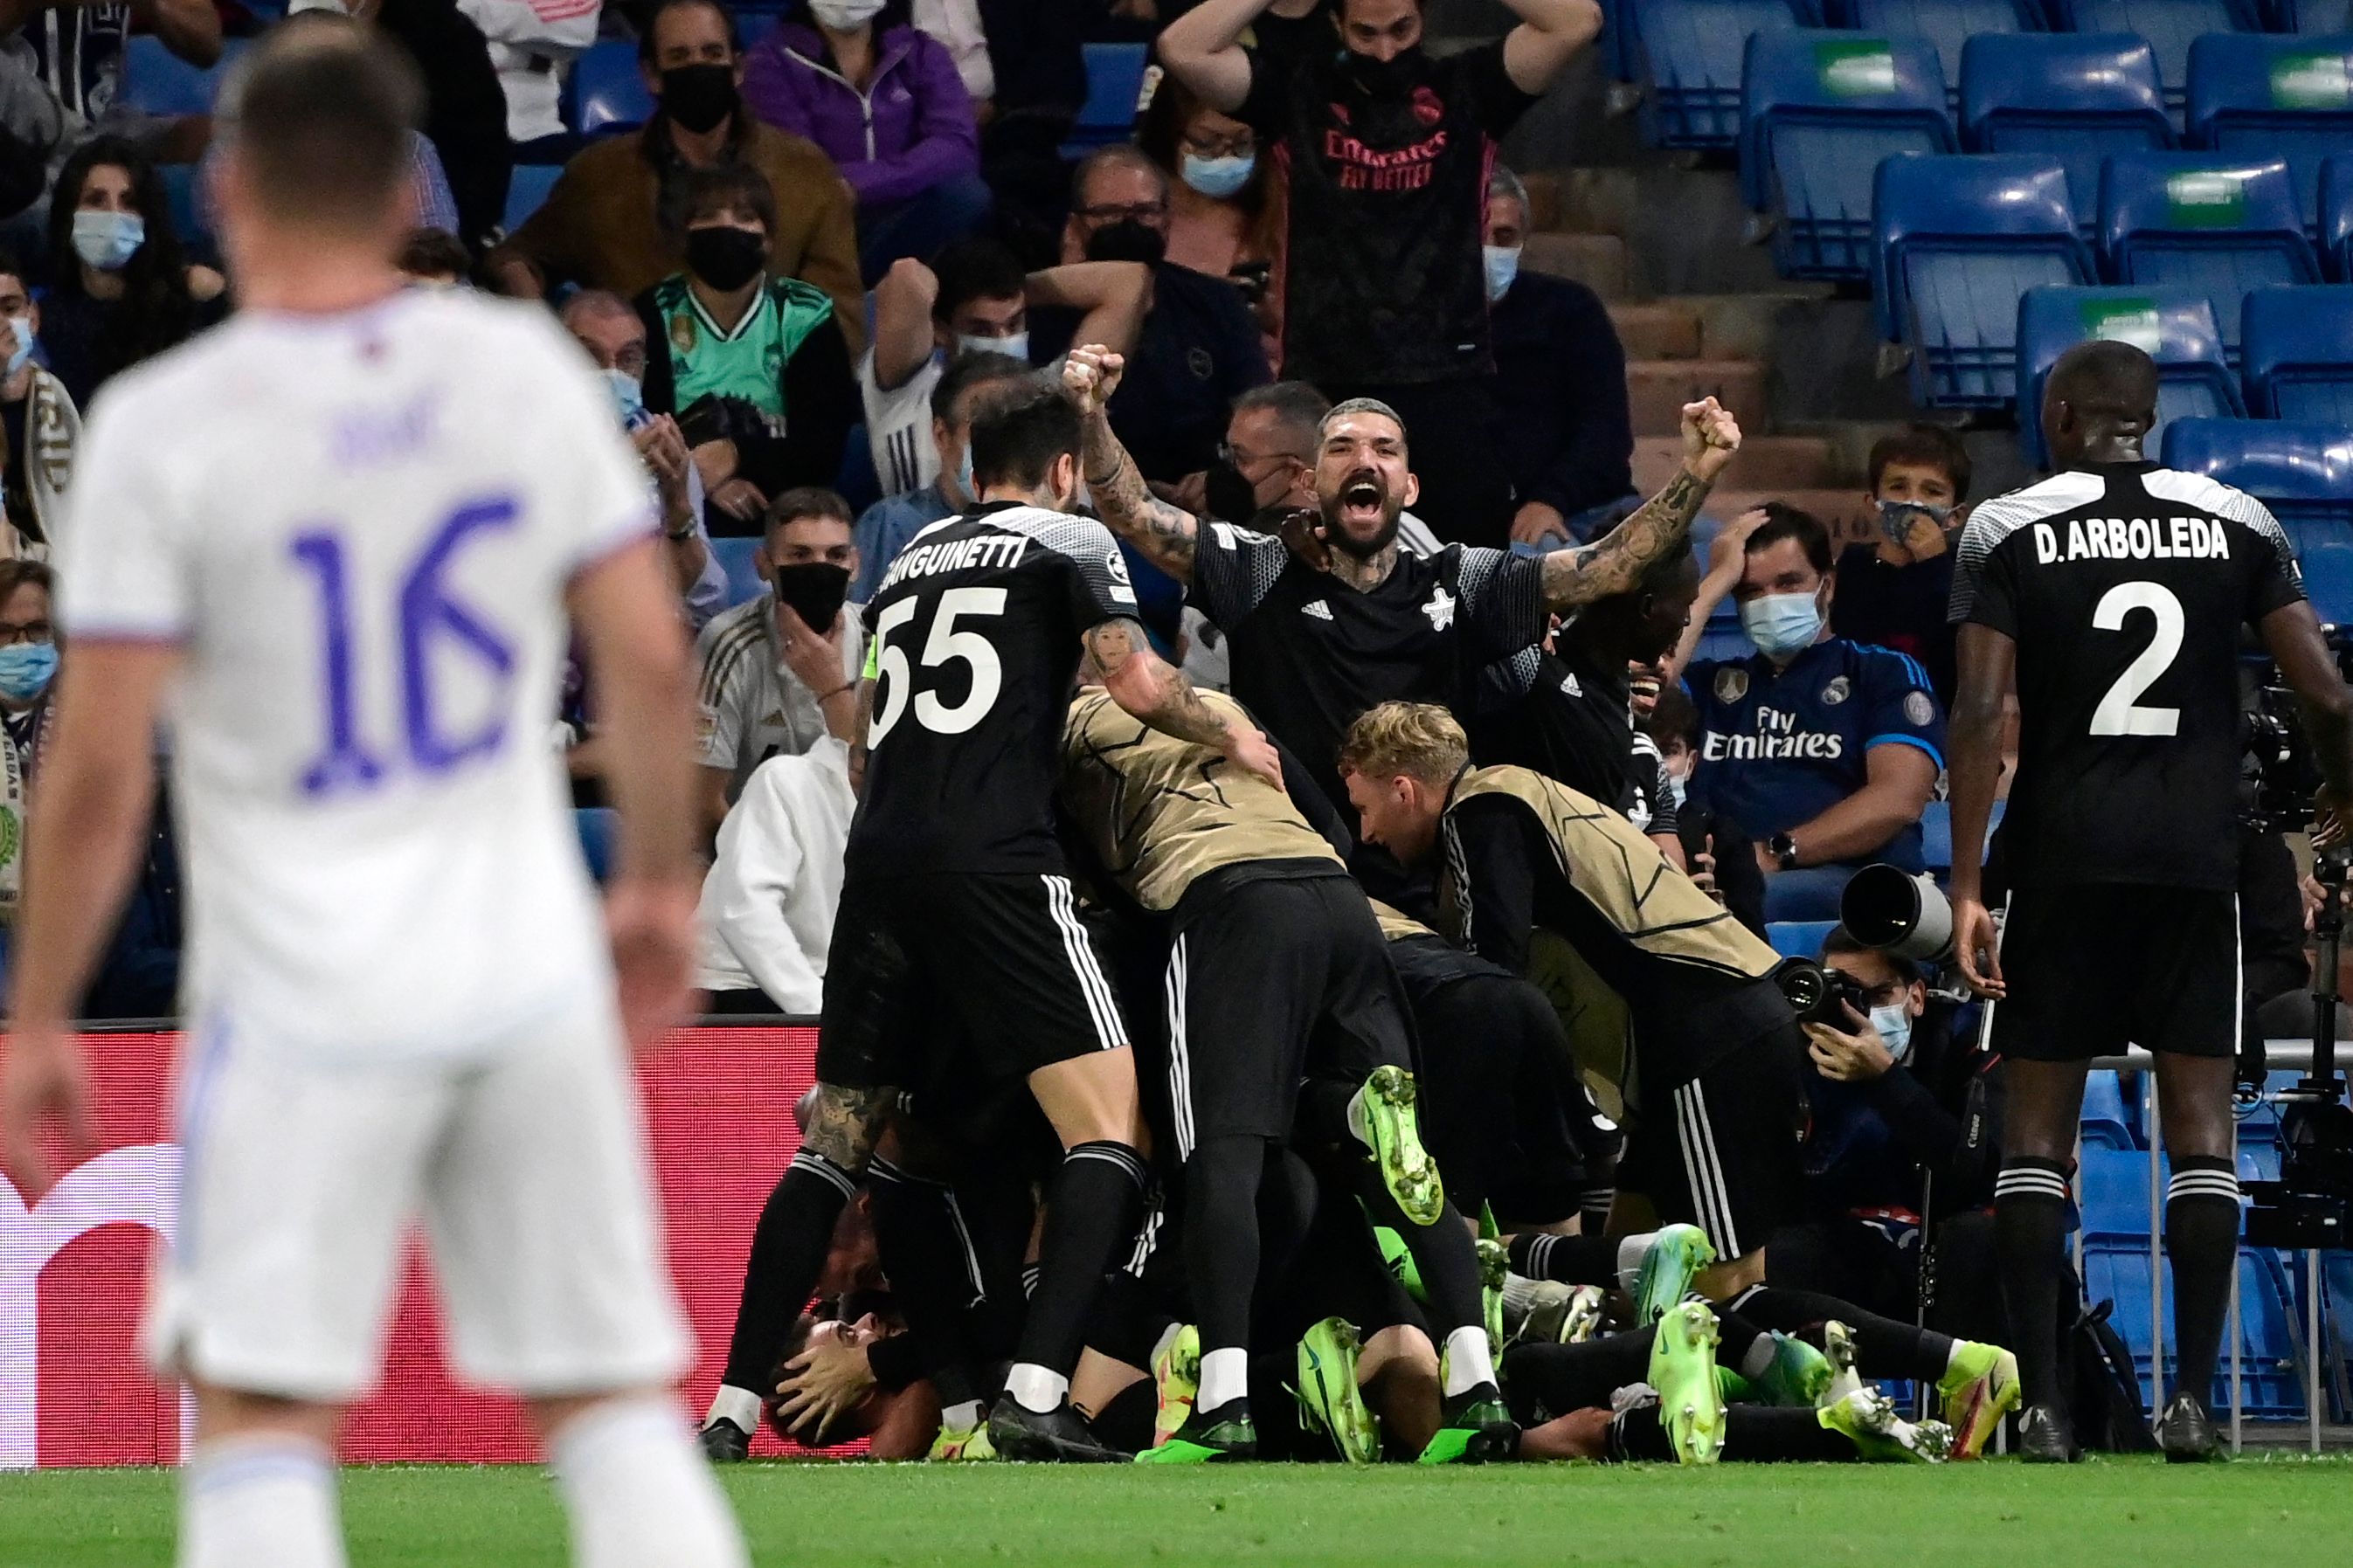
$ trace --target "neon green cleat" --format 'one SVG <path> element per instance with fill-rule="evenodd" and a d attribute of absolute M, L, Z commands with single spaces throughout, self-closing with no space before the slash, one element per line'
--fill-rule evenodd
<path fill-rule="evenodd" d="M 1415 1108 L 1419 1089 L 1411 1073 L 1394 1065 L 1376 1068 L 1349 1105 L 1350 1130 L 1364 1142 L 1379 1169 L 1386 1187 L 1409 1219 L 1425 1227 L 1437 1222 L 1444 1209 L 1445 1196 L 1440 1172 L 1420 1142 Z"/>
<path fill-rule="evenodd" d="M 1767 1404 L 1785 1406 L 1819 1407 L 1833 1379 L 1835 1368 L 1822 1352 L 1793 1337 L 1775 1331 L 1769 1336 L 1774 1347 L 1773 1362 L 1753 1384 L 1757 1393 Z"/>
<path fill-rule="evenodd" d="M 1154 1448 L 1165 1445 L 1190 1419 L 1198 1390 L 1200 1358 L 1198 1331 L 1195 1325 L 1184 1324 L 1155 1355 L 1153 1366 L 1157 1399 L 1155 1425 Z"/>
<path fill-rule="evenodd" d="M 1504 1322 L 1504 1289 L 1508 1272 L 1508 1256 L 1506 1247 L 1499 1241 L 1482 1238 L 1474 1242 L 1474 1250 L 1482 1289 L 1482 1315 L 1491 1356 L 1500 1360 L 1506 1343 Z"/>
<path fill-rule="evenodd" d="M 1595 1337 L 1603 1321 L 1606 1295 L 1599 1287 L 1588 1285 L 1570 1286 L 1547 1280 L 1533 1282 L 1534 1299 L 1519 1328 L 1518 1341 L 1567 1344 L 1586 1342 Z"/>
<path fill-rule="evenodd" d="M 1858 1389 L 1820 1407 L 1817 1419 L 1824 1428 L 1844 1434 L 1865 1460 L 1932 1464 L 1946 1461 L 1953 1448 L 1954 1430 L 1941 1421 L 1907 1422 L 1899 1416 L 1891 1402 L 1874 1389 Z"/>
<path fill-rule="evenodd" d="M 1428 1299 L 1419 1275 L 1418 1266 L 1398 1233 L 1386 1226 L 1374 1225 L 1373 1231 L 1386 1268 L 1418 1304 L 1427 1305 Z"/>
<path fill-rule="evenodd" d="M 1237 1397 L 1219 1409 L 1233 1413 L 1214 1418 L 1195 1409 L 1173 1434 L 1134 1458 L 1138 1464 L 1186 1465 L 1254 1458 L 1256 1455 L 1255 1428 L 1247 1412 L 1247 1402 Z"/>
<path fill-rule="evenodd" d="M 1641 1328 L 1659 1321 L 1669 1310 L 1683 1301 L 1699 1269 L 1717 1260 L 1715 1248 L 1704 1233 L 1695 1226 L 1674 1223 L 1657 1231 L 1642 1255 L 1635 1289 L 1635 1328 Z"/>
<path fill-rule="evenodd" d="M 973 1426 L 959 1427 L 944 1425 L 926 1457 L 932 1462 L 974 1462 L 993 1460 L 997 1458 L 985 1418 Z"/>
<path fill-rule="evenodd" d="M 1381 1443 L 1379 1422 L 1364 1400 L 1356 1377 L 1360 1342 L 1355 1327 L 1339 1317 L 1330 1317 L 1313 1326 L 1299 1342 L 1297 1352 L 1297 1394 L 1309 1427 L 1330 1436 L 1346 1464 L 1367 1465 L 1378 1461 Z"/>
<path fill-rule="evenodd" d="M 1719 1338 L 1715 1313 L 1705 1303 L 1694 1300 L 1673 1305 L 1658 1322 L 1651 1352 L 1648 1381 L 1658 1394 L 1662 1423 L 1679 1464 L 1716 1463 L 1725 1440 L 1725 1405 L 1717 1380 L 1715 1352 Z"/>
<path fill-rule="evenodd" d="M 1418 1458 L 1418 1464 L 1478 1464 L 1512 1459 L 1517 1457 L 1520 1431 L 1493 1381 L 1484 1381 L 1441 1401 L 1441 1425 Z M 1451 1361 L 1451 1352 L 1441 1351 L 1441 1386 Z"/>
<path fill-rule="evenodd" d="M 1852 1328 L 1841 1321 L 1831 1319 L 1823 1325 L 1823 1354 L 1830 1366 L 1831 1374 L 1828 1384 L 1816 1398 L 1817 1408 L 1824 1407 L 1862 1391 L 1864 1386 L 1855 1369 L 1855 1355 Z"/>
<path fill-rule="evenodd" d="M 1950 1364 L 1937 1384 L 1942 1413 L 1954 1436 L 1952 1458 L 1966 1459 L 1978 1458 L 2004 1414 L 2020 1403 L 2021 1384 L 2016 1356 L 2000 1346 L 1974 1342 L 1957 1342 Z"/>

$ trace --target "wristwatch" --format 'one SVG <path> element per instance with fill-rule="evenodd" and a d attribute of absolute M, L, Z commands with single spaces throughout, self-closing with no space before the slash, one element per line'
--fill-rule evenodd
<path fill-rule="evenodd" d="M 1788 832 L 1781 832 L 1771 836 L 1767 842 L 1767 848 L 1781 870 L 1797 869 L 1798 851 L 1796 841 Z"/>

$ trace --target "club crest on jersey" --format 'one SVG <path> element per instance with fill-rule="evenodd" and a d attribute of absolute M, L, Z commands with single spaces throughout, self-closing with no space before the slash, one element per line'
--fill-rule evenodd
<path fill-rule="evenodd" d="M 1749 675 L 1745 669 L 1728 667 L 1718 669 L 1715 679 L 1714 690 L 1718 700 L 1728 703 L 1737 702 L 1745 697 L 1749 688 Z"/>
<path fill-rule="evenodd" d="M 1114 547 L 1106 552 L 1105 561 L 1107 574 L 1115 588 L 1132 588 L 1132 578 L 1125 560 L 1121 551 Z"/>
<path fill-rule="evenodd" d="M 669 336 L 673 348 L 681 355 L 691 354 L 696 346 L 699 335 L 695 323 L 691 315 L 681 314 L 672 318 L 670 324 Z"/>
<path fill-rule="evenodd" d="M 1906 695 L 1902 708 L 1907 721 L 1915 726 L 1926 727 L 1935 719 L 1935 705 L 1926 692 L 1915 690 Z"/>
<path fill-rule="evenodd" d="M 1833 706 L 1843 703 L 1851 695 L 1852 686 L 1849 677 L 1840 676 L 1835 678 L 1826 686 L 1821 694 L 1821 700 L 1826 705 Z"/>
<path fill-rule="evenodd" d="M 1430 620 L 1434 630 L 1443 631 L 1453 623 L 1457 600 L 1440 585 L 1434 587 L 1431 598 L 1423 607 L 1423 612 Z"/>
<path fill-rule="evenodd" d="M 1571 672 L 1561 681 L 1559 689 L 1564 694 L 1572 698 L 1581 699 L 1582 695 L 1581 686 L 1575 674 Z"/>

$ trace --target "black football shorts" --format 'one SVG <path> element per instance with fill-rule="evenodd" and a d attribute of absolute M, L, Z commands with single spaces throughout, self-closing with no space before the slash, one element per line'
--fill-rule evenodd
<path fill-rule="evenodd" d="M 1999 955 L 2008 994 L 1993 1007 L 1991 1046 L 2004 1057 L 2038 1061 L 2072 1061 L 2123 1053 L 2128 1043 L 2157 1052 L 2223 1058 L 2237 1053 L 2242 1026 L 2240 927 L 2235 892 L 2129 884 L 2090 884 L 2019 889 L 2010 899 Z"/>
<path fill-rule="evenodd" d="M 1728 1260 L 1767 1244 L 1775 1231 L 1805 1218 L 1803 1143 L 1808 1122 L 1806 1040 L 1795 1021 L 1778 1026 L 1713 1062 L 1695 1079 L 1646 1102 L 1629 1131 L 1618 1185 L 1649 1199 L 1660 1223 L 1694 1223 L 1707 1233 L 1720 1258 Z"/>

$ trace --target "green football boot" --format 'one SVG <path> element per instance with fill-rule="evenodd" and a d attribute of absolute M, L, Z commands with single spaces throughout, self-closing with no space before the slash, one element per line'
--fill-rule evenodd
<path fill-rule="evenodd" d="M 1386 1268 L 1417 1304 L 1427 1305 L 1428 1299 L 1420 1280 L 1417 1264 L 1399 1234 L 1390 1227 L 1375 1224 L 1372 1228 Z"/>
<path fill-rule="evenodd" d="M 1499 1361 L 1506 1343 L 1504 1318 L 1504 1292 L 1508 1271 L 1508 1254 L 1504 1244 L 1495 1240 L 1481 1239 L 1474 1242 L 1474 1250 L 1481 1284 L 1483 1324 L 1488 1337 L 1490 1355 Z"/>
<path fill-rule="evenodd" d="M 1256 1455 L 1255 1427 L 1249 1415 L 1247 1399 L 1236 1397 L 1215 1411 L 1192 1410 L 1178 1427 L 1164 1440 L 1134 1456 L 1136 1464 L 1186 1465 L 1254 1458 Z"/>
<path fill-rule="evenodd" d="M 1775 1350 L 1772 1362 L 1751 1384 L 1765 1403 L 1782 1406 L 1819 1407 L 1833 1379 L 1835 1372 L 1830 1360 L 1820 1351 L 1794 1337 L 1776 1331 L 1768 1335 Z"/>
<path fill-rule="evenodd" d="M 1855 1352 L 1852 1328 L 1841 1321 L 1831 1319 L 1823 1325 L 1823 1354 L 1831 1368 L 1831 1375 L 1828 1384 L 1816 1400 L 1817 1407 L 1824 1407 L 1862 1390 L 1864 1386 L 1855 1368 Z"/>
<path fill-rule="evenodd" d="M 1938 1420 L 1911 1423 L 1899 1416 L 1891 1402 L 1874 1389 L 1862 1388 L 1833 1400 L 1818 1411 L 1818 1422 L 1826 1429 L 1844 1434 L 1865 1460 L 1927 1464 L 1941 1463 L 1950 1456 L 1954 1441 L 1954 1429 Z"/>
<path fill-rule="evenodd" d="M 1714 1357 L 1719 1336 L 1715 1314 L 1705 1303 L 1694 1300 L 1673 1305 L 1658 1322 L 1651 1353 L 1648 1380 L 1659 1397 L 1660 1418 L 1678 1463 L 1689 1465 L 1716 1463 L 1725 1440 L 1725 1415 Z"/>
<path fill-rule="evenodd" d="M 1415 1109 L 1419 1089 L 1410 1071 L 1391 1065 L 1376 1068 L 1349 1105 L 1349 1129 L 1365 1144 L 1379 1169 L 1386 1187 L 1408 1219 L 1425 1227 L 1437 1222 L 1444 1209 L 1445 1196 L 1439 1170 L 1421 1142 Z"/>
<path fill-rule="evenodd" d="M 1154 1358 L 1153 1368 L 1156 1395 L 1154 1447 L 1166 1444 L 1192 1415 L 1200 1377 L 1200 1352 L 1198 1327 L 1186 1323 L 1161 1347 Z"/>
<path fill-rule="evenodd" d="M 1945 1375 L 1937 1383 L 1941 1413 L 1954 1434 L 1952 1458 L 1968 1459 L 1978 1457 L 2005 1414 L 2018 1404 L 2021 1396 L 2021 1381 L 2016 1356 L 1998 1345 L 1959 1340 Z"/>
<path fill-rule="evenodd" d="M 1594 1338 L 1603 1323 L 1606 1297 L 1600 1287 L 1589 1285 L 1570 1286 L 1555 1281 L 1533 1281 L 1530 1306 L 1518 1329 L 1517 1342 L 1583 1343 Z"/>
<path fill-rule="evenodd" d="M 932 1462 L 974 1462 L 993 1460 L 997 1458 L 985 1418 L 970 1426 L 956 1426 L 944 1424 L 926 1458 Z"/>
<path fill-rule="evenodd" d="M 1420 1464 L 1478 1464 L 1513 1459 L 1517 1457 L 1520 1431 L 1494 1383 L 1487 1380 L 1442 1401 L 1440 1427 L 1417 1459 Z M 1451 1352 L 1441 1352 L 1441 1386 L 1445 1381 Z"/>
<path fill-rule="evenodd" d="M 1715 1250 L 1704 1231 L 1694 1226 L 1676 1223 L 1663 1227 L 1654 1235 L 1642 1255 L 1635 1289 L 1635 1329 L 1657 1323 L 1669 1310 L 1683 1301 L 1698 1271 L 1716 1260 Z"/>
<path fill-rule="evenodd" d="M 1314 1324 L 1300 1341 L 1297 1351 L 1297 1393 L 1308 1426 L 1329 1436 L 1346 1464 L 1369 1465 L 1379 1460 L 1381 1441 L 1378 1420 L 1365 1401 L 1356 1378 L 1360 1342 L 1355 1327 L 1337 1316 Z"/>

